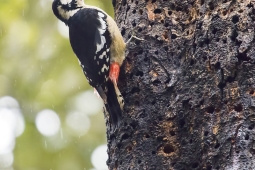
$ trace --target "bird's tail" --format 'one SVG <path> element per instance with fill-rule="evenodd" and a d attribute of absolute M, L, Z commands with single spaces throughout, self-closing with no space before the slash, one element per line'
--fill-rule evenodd
<path fill-rule="evenodd" d="M 107 93 L 107 102 L 105 103 L 105 107 L 107 111 L 109 114 L 111 122 L 113 129 L 117 128 L 120 124 L 122 117 L 122 112 L 124 104 L 124 100 L 117 86 L 117 84 L 112 82 L 113 81 L 108 81 L 107 88 L 108 88 Z"/>

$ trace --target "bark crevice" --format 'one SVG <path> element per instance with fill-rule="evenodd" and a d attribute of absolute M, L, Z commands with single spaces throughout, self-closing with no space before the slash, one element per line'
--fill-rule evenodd
<path fill-rule="evenodd" d="M 110 169 L 142 169 L 157 170 L 172 169 L 177 170 L 202 169 L 206 170 L 223 169 L 255 169 L 255 146 L 254 142 L 255 136 L 254 128 L 255 124 L 255 42 L 254 38 L 255 18 L 255 1 L 240 1 L 218 0 L 214 1 L 194 0 L 181 1 L 177 0 L 166 1 L 162 0 L 155 0 L 137 1 L 129 0 L 123 1 L 117 0 L 115 5 L 116 17 L 119 27 L 122 31 L 122 35 L 127 39 L 135 32 L 136 36 L 145 39 L 145 41 L 134 40 L 127 48 L 126 56 L 119 82 L 120 89 L 125 99 L 125 111 L 122 125 L 112 138 L 108 137 L 109 157 L 108 164 Z"/>

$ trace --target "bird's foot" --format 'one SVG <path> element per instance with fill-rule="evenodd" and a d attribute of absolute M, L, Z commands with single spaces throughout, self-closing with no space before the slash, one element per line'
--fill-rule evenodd
<path fill-rule="evenodd" d="M 130 43 L 130 42 L 133 38 L 136 39 L 140 41 L 144 41 L 144 39 L 139 38 L 133 35 L 128 39 L 129 40 L 125 43 L 127 44 Z"/>
<path fill-rule="evenodd" d="M 144 41 L 144 39 L 139 38 L 135 36 L 133 30 L 132 31 L 132 35 L 131 36 L 126 43 L 126 44 L 130 43 L 131 40 L 134 39 L 141 41 Z"/>

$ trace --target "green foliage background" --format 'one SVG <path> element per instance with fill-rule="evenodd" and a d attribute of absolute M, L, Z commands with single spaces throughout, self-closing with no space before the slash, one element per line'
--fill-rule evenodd
<path fill-rule="evenodd" d="M 57 24 L 58 20 L 53 14 L 51 8 L 52 0 L 0 0 L 0 97 L 8 95 L 17 99 L 20 104 L 26 123 L 25 131 L 21 136 L 17 138 L 14 153 L 14 162 L 13 166 L 15 170 L 83 170 L 92 168 L 90 159 L 92 151 L 99 145 L 106 143 L 105 128 L 105 123 L 102 112 L 91 116 L 91 126 L 87 134 L 78 138 L 66 135 L 65 128 L 62 127 L 65 138 L 66 146 L 59 149 L 53 146 L 45 147 L 46 142 L 52 143 L 56 146 L 61 145 L 58 140 L 52 141 L 42 136 L 37 130 L 34 122 L 36 114 L 41 110 L 49 108 L 57 112 L 62 122 L 70 108 L 70 100 L 76 95 L 90 88 L 83 74 L 75 56 L 72 51 L 68 39 L 61 36 L 58 31 Z M 86 0 L 85 3 L 97 6 L 105 10 L 108 14 L 113 15 L 111 0 Z"/>

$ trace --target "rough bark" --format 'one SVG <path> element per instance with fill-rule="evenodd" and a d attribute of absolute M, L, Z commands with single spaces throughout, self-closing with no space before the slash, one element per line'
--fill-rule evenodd
<path fill-rule="evenodd" d="M 255 169 L 255 43 L 254 37 L 255 19 L 255 0 L 214 0 L 210 1 L 196 0 L 116 0 L 115 5 L 116 20 L 123 35 L 127 40 L 133 31 L 137 37 L 145 38 L 145 42 L 136 40 L 128 46 L 119 84 L 125 100 L 124 116 L 121 127 L 114 133 L 107 131 L 109 156 L 108 163 L 109 169 L 128 170 L 142 169 L 151 170 L 183 170 L 196 169 L 200 170 L 229 169 Z"/>

